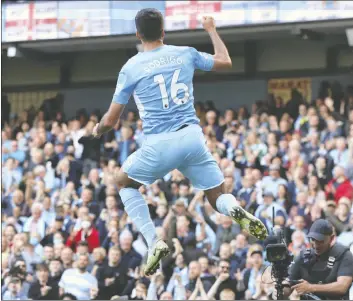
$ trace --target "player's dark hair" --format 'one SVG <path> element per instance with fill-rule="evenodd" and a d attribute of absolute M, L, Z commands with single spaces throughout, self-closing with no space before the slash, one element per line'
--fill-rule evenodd
<path fill-rule="evenodd" d="M 163 18 L 162 14 L 158 10 L 151 8 L 147 8 L 139 11 L 135 18 L 135 22 L 136 28 L 142 39 L 142 40 L 146 41 L 151 42 L 159 40 L 162 36 L 163 30 Z"/>

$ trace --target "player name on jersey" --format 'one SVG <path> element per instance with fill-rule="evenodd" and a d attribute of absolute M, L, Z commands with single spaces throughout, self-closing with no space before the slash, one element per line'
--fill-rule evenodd
<path fill-rule="evenodd" d="M 157 59 L 155 59 L 151 61 L 144 67 L 144 71 L 147 73 L 151 73 L 154 69 L 161 67 L 165 65 L 179 65 L 183 64 L 183 61 L 181 57 L 169 56 L 164 56 Z"/>

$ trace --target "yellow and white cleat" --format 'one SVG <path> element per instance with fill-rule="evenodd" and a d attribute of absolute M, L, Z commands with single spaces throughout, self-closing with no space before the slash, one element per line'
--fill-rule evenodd
<path fill-rule="evenodd" d="M 168 245 L 162 240 L 157 240 L 154 246 L 150 252 L 149 250 L 146 266 L 144 270 L 144 274 L 147 276 L 153 275 L 157 270 L 160 266 L 160 260 L 168 255 L 170 251 Z"/>
<path fill-rule="evenodd" d="M 256 238 L 260 240 L 265 240 L 268 235 L 267 229 L 265 225 L 257 218 L 239 206 L 234 206 L 230 212 L 231 216 L 235 222 L 239 224 L 243 230 L 247 231 L 250 234 Z"/>

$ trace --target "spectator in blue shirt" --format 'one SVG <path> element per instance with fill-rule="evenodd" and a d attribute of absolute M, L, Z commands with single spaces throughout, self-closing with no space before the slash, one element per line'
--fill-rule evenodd
<path fill-rule="evenodd" d="M 5 163 L 4 167 L 2 170 L 2 184 L 6 194 L 10 193 L 10 189 L 14 186 L 12 185 L 17 185 L 21 182 L 22 178 L 22 174 L 20 170 L 16 168 L 16 163 L 14 159 L 10 158 L 8 158 Z"/>
<path fill-rule="evenodd" d="M 336 141 L 336 148 L 331 151 L 330 154 L 330 155 L 333 159 L 335 164 L 338 165 L 344 166 L 348 166 L 348 163 L 350 163 L 350 156 L 349 151 L 346 147 L 346 142 L 345 138 L 341 137 L 338 137 Z"/>
<path fill-rule="evenodd" d="M 271 164 L 269 168 L 269 171 L 270 175 L 263 178 L 262 183 L 263 183 L 263 187 L 268 191 L 272 193 L 272 195 L 276 197 L 278 194 L 278 189 L 279 185 L 287 185 L 287 181 L 284 179 L 280 177 L 280 166 L 279 166 L 275 164 Z"/>
<path fill-rule="evenodd" d="M 4 153 L 2 158 L 3 162 L 7 160 L 5 159 L 12 158 L 16 160 L 21 164 L 24 162 L 26 156 L 24 151 L 19 149 L 18 148 L 18 142 L 15 140 L 14 139 L 11 143 L 11 149 L 8 153 Z"/>

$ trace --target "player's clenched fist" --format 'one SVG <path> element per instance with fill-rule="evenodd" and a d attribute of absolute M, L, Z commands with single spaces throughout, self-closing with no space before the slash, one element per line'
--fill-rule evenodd
<path fill-rule="evenodd" d="M 214 18 L 210 16 L 205 16 L 203 17 L 202 18 L 202 24 L 204 29 L 208 32 L 215 29 L 216 27 Z"/>

